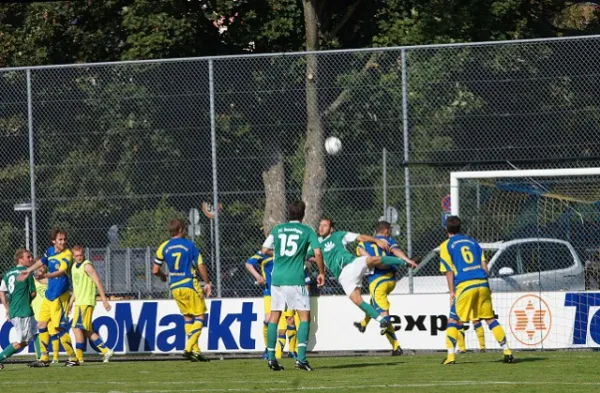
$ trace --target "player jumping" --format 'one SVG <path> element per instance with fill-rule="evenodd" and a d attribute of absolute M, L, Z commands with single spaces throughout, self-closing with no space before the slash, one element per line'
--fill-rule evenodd
<path fill-rule="evenodd" d="M 327 217 L 321 219 L 319 226 L 320 244 L 323 250 L 323 256 L 326 266 L 337 279 L 346 294 L 363 312 L 380 323 L 381 334 L 385 334 L 390 324 L 389 319 L 380 314 L 374 307 L 363 300 L 360 290 L 363 278 L 372 271 L 378 265 L 390 266 L 408 264 L 404 260 L 389 256 L 365 256 L 357 257 L 353 255 L 346 249 L 346 245 L 351 242 L 368 242 L 376 244 L 380 249 L 388 251 L 390 247 L 387 240 L 366 235 L 342 231 L 335 231 L 332 219 Z M 410 265 L 414 267 L 415 263 L 411 261 Z"/>
<path fill-rule="evenodd" d="M 486 270 L 483 263 L 484 258 L 481 247 L 476 240 L 461 233 L 461 220 L 456 216 L 449 216 L 446 221 L 446 231 L 449 239 L 440 245 L 440 256 L 441 260 L 440 271 L 446 275 L 450 296 L 451 309 L 448 322 L 446 342 L 448 353 L 442 364 L 455 364 L 455 349 L 461 321 L 485 319 L 494 336 L 504 351 L 504 362 L 511 364 L 514 360 L 512 353 L 507 344 L 505 332 L 494 316 L 491 295 Z"/>

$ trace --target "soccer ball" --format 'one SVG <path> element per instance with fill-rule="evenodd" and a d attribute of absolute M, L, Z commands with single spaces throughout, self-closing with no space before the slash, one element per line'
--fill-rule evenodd
<path fill-rule="evenodd" d="M 327 153 L 331 155 L 335 155 L 339 153 L 340 152 L 342 148 L 342 144 L 340 139 L 336 137 L 332 136 L 332 137 L 327 138 L 325 142 L 325 149 Z"/>

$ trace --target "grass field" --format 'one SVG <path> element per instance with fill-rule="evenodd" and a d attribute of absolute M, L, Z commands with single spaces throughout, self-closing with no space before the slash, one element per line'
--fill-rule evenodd
<path fill-rule="evenodd" d="M 89 362 L 77 368 L 69 368 L 57 365 L 44 369 L 28 369 L 25 364 L 7 364 L 5 369 L 0 371 L 0 389 L 4 392 L 44 392 L 48 393 L 91 392 L 146 392 L 150 393 L 189 392 L 289 392 L 304 391 L 327 392 L 463 392 L 600 392 L 600 352 L 527 352 L 517 354 L 518 363 L 511 364 L 500 363 L 500 353 L 472 354 L 460 355 L 458 365 L 440 366 L 443 354 L 393 357 L 312 358 L 311 363 L 316 370 L 311 373 L 294 370 L 292 360 L 285 359 L 281 362 L 287 369 L 282 372 L 271 372 L 263 360 L 228 360 L 205 363 L 191 363 L 184 361 L 157 361 L 97 363 Z"/>

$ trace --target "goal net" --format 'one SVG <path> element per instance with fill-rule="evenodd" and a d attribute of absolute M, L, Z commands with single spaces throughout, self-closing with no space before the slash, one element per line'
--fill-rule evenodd
<path fill-rule="evenodd" d="M 494 305 L 498 314 L 505 313 L 508 334 L 514 341 L 515 347 L 534 348 L 568 348 L 598 345 L 600 340 L 600 324 L 596 326 L 594 314 L 600 307 L 600 295 L 581 292 L 585 290 L 598 290 L 600 250 L 600 168 L 573 168 L 565 169 L 482 171 L 455 172 L 451 173 L 451 197 L 452 213 L 461 217 L 464 232 L 482 242 L 496 245 L 485 252 L 490 265 L 490 285 L 494 294 Z M 598 305 L 592 304 L 598 297 Z"/>

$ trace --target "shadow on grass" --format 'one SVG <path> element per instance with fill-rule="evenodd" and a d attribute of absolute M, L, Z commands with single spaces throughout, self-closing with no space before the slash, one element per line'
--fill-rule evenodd
<path fill-rule="evenodd" d="M 387 362 L 365 363 L 343 364 L 331 366 L 319 366 L 318 369 L 344 369 L 357 368 L 372 367 L 391 366 L 403 364 L 406 362 L 399 361 L 397 362 Z"/>
<path fill-rule="evenodd" d="M 510 364 L 521 363 L 532 362 L 549 360 L 545 357 L 532 357 L 518 358 L 518 357 Z M 458 359 L 457 364 L 464 364 L 485 363 L 503 363 L 503 359 L 501 358 L 499 359 L 483 361 L 465 361 L 459 360 Z"/>

